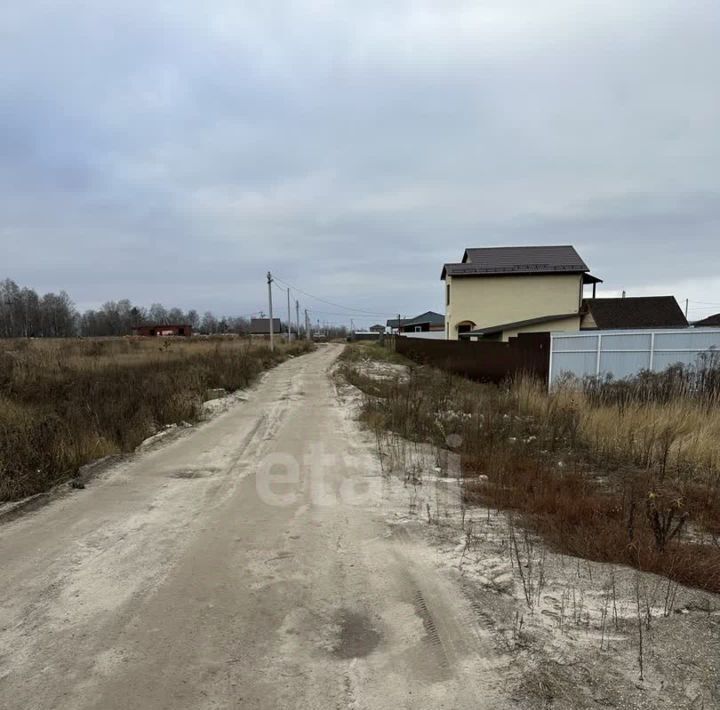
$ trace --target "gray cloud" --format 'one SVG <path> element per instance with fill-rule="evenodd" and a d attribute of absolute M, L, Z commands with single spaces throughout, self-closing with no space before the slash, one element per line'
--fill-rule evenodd
<path fill-rule="evenodd" d="M 241 313 L 262 308 L 266 269 L 322 297 L 374 312 L 407 313 L 441 307 L 440 267 L 470 245 L 574 243 L 610 290 L 683 289 L 677 297 L 720 304 L 720 249 L 719 96 L 713 70 L 720 60 L 716 39 L 720 7 L 711 1 L 609 1 L 593 8 L 565 0 L 333 2 L 318 0 L 278 0 L 261 3 L 113 0 L 102 3 L 28 1 L 4 8 L 0 36 L 0 206 L 1 274 L 42 290 L 66 288 L 82 306 L 120 297 Z"/>

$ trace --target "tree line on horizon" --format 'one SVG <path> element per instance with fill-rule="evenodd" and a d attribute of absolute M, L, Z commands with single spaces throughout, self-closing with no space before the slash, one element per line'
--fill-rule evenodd
<path fill-rule="evenodd" d="M 241 335 L 249 332 L 251 319 L 240 316 L 226 316 L 218 317 L 209 310 L 201 315 L 194 309 L 186 311 L 176 307 L 168 308 L 157 302 L 147 308 L 135 305 L 128 299 L 107 302 L 97 309 L 89 309 L 81 313 L 76 308 L 71 298 L 65 291 L 40 295 L 32 288 L 18 286 L 12 279 L 0 280 L 0 338 L 51 337 L 97 337 L 130 335 L 134 327 L 145 325 L 183 324 L 192 326 L 194 332 L 211 335 L 232 333 Z M 329 326 L 323 329 L 331 337 L 346 337 L 347 329 L 343 326 Z M 287 321 L 282 321 L 282 333 L 287 329 Z"/>
<path fill-rule="evenodd" d="M 10 279 L 0 280 L 0 337 L 11 338 L 31 337 L 116 336 L 129 335 L 134 327 L 142 325 L 185 324 L 191 325 L 194 331 L 210 334 L 235 333 L 247 333 L 251 322 L 245 317 L 218 317 L 209 311 L 201 315 L 195 310 L 184 311 L 178 307 L 168 308 L 156 302 L 148 308 L 134 305 L 129 299 L 106 302 L 102 307 L 79 312 L 68 294 L 64 291 L 39 295 L 34 289 L 20 286 Z"/>

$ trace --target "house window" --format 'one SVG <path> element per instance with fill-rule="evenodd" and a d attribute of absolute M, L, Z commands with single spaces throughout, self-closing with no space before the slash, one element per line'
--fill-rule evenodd
<path fill-rule="evenodd" d="M 414 328 L 414 332 L 422 332 L 422 326 L 416 325 Z"/>
<path fill-rule="evenodd" d="M 450 304 L 450 284 L 447 284 L 446 287 L 446 305 L 449 306 Z"/>

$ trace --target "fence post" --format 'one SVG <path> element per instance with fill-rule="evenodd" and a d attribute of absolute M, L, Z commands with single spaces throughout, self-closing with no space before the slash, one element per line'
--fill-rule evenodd
<path fill-rule="evenodd" d="M 550 347 L 548 369 L 548 392 L 552 391 L 551 390 L 551 386 L 553 377 L 553 359 L 554 341 L 554 337 L 553 333 L 550 333 Z"/>
<path fill-rule="evenodd" d="M 655 340 L 655 334 L 654 330 L 651 334 L 650 348 L 649 359 L 649 369 L 652 373 L 654 366 L 654 362 Z"/>
<path fill-rule="evenodd" d="M 597 346 L 596 369 L 596 377 L 599 377 L 600 371 L 601 358 L 602 342 L 602 334 L 598 334 L 597 339 Z"/>

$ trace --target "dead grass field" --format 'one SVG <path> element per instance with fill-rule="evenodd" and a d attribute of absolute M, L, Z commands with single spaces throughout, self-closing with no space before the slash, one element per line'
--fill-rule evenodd
<path fill-rule="evenodd" d="M 167 339 L 109 338 L 87 339 L 0 340 L 0 501 L 13 500 L 39 492 L 73 476 L 82 465 L 106 455 L 131 450 L 164 425 L 197 420 L 208 388 L 220 388 L 231 391 L 246 387 L 264 370 L 291 356 L 303 353 L 312 347 L 309 343 L 279 344 L 272 353 L 266 343 L 234 338 Z"/>
<path fill-rule="evenodd" d="M 410 441 L 431 443 L 440 451 L 455 453 L 460 459 L 466 503 L 483 504 L 520 513 L 526 523 L 557 550 L 596 561 L 626 564 L 708 591 L 720 592 L 720 414 L 716 390 L 652 383 L 607 383 L 584 389 L 565 387 L 551 394 L 538 382 L 525 378 L 501 386 L 480 384 L 410 363 L 402 372 L 379 378 L 360 365 L 375 359 L 377 347 L 361 344 L 347 348 L 340 374 L 364 393 L 362 417 L 379 439 L 388 430 Z"/>

